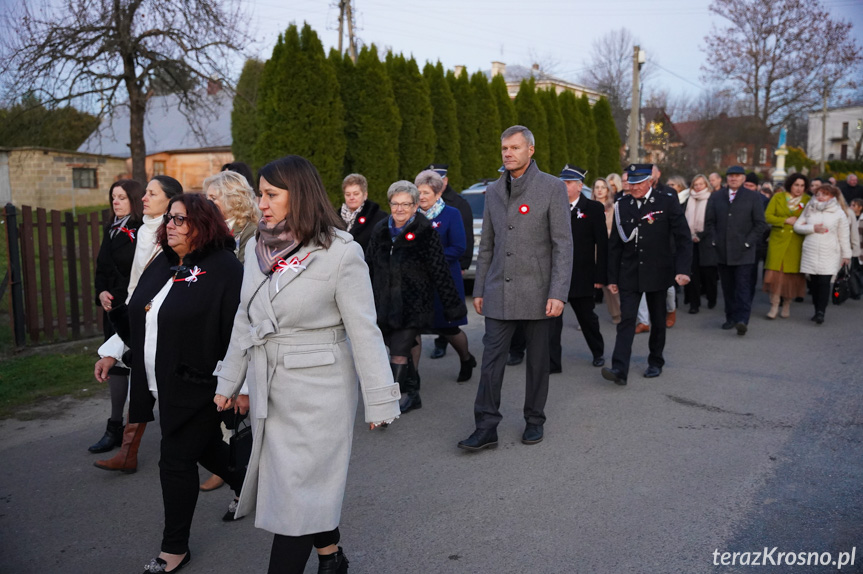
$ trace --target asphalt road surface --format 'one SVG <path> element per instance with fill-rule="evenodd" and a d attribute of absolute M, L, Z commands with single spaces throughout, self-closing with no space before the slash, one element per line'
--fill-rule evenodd
<path fill-rule="evenodd" d="M 563 373 L 551 377 L 544 442 L 533 446 L 521 445 L 524 365 L 506 369 L 498 449 L 471 454 L 455 447 L 473 431 L 472 406 L 480 371 L 466 384 L 455 383 L 459 360 L 451 349 L 444 359 L 428 360 L 432 339 L 427 336 L 421 365 L 423 409 L 404 415 L 388 429 L 369 431 L 358 417 L 340 530 L 351 573 L 569 573 L 836 572 L 863 572 L 863 392 L 863 301 L 829 308 L 825 325 L 810 323 L 811 304 L 794 303 L 791 319 L 766 320 L 767 299 L 759 292 L 747 336 L 718 329 L 724 318 L 719 308 L 690 316 L 683 311 L 668 335 L 663 376 L 648 381 L 639 375 L 646 366 L 647 335 L 636 336 L 629 386 L 619 387 L 600 378 L 569 308 L 565 310 Z M 159 550 L 163 510 L 158 475 L 158 425 L 152 424 L 144 435 L 137 474 L 123 475 L 96 470 L 86 447 L 100 437 L 109 405 L 105 397 L 59 403 L 59 414 L 32 421 L 0 421 L 0 573 L 138 573 Z M 184 573 L 265 573 L 272 536 L 254 527 L 254 516 L 231 524 L 220 521 L 231 497 L 227 487 L 200 495 L 191 537 L 192 561 Z M 473 354 L 481 356 L 482 319 L 472 314 L 467 328 Z M 615 331 L 603 304 L 597 307 L 609 360 Z M 306 572 L 316 572 L 317 560 L 312 556 Z"/>

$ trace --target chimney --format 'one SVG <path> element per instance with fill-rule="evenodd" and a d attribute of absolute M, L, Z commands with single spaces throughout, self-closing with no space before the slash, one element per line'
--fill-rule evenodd
<path fill-rule="evenodd" d="M 505 63 L 494 61 L 491 64 L 491 76 L 493 77 L 499 75 L 505 75 L 506 66 Z"/>
<path fill-rule="evenodd" d="M 540 65 L 537 63 L 533 63 L 532 68 L 533 71 L 539 71 L 540 69 Z"/>
<path fill-rule="evenodd" d="M 465 71 L 465 66 L 463 65 L 457 65 L 455 66 L 454 67 L 454 74 L 456 78 L 457 78 L 463 75 Z"/>
<path fill-rule="evenodd" d="M 209 78 L 207 84 L 207 95 L 213 95 L 219 92 L 222 88 L 221 84 L 218 79 Z"/>

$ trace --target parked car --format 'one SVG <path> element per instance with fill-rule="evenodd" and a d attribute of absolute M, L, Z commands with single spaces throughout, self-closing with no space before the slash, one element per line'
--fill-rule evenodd
<path fill-rule="evenodd" d="M 462 191 L 460 195 L 467 200 L 471 207 L 473 218 L 474 247 L 473 258 L 470 267 L 463 274 L 464 279 L 474 279 L 476 272 L 476 264 L 481 238 L 486 189 L 493 180 L 483 180 Z M 592 197 L 592 189 L 585 184 L 582 189 L 582 194 L 589 199 Z"/>

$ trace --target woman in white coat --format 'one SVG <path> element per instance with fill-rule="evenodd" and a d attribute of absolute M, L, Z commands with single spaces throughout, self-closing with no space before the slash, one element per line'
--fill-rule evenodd
<path fill-rule="evenodd" d="M 219 379 L 215 401 L 219 408 L 230 408 L 243 382 L 247 380 L 249 395 L 236 397 L 237 407 L 244 408 L 249 400 L 254 441 L 246 478 L 236 513 L 237 518 L 256 510 L 256 526 L 275 533 L 268 572 L 302 573 L 313 545 L 320 556 L 319 573 L 346 573 L 348 562 L 339 546 L 338 528 L 347 475 L 357 401 L 357 379 L 362 390 L 366 421 L 374 428 L 399 417 L 399 386 L 394 383 L 381 333 L 376 324 L 376 313 L 369 274 L 361 248 L 352 239 L 329 202 L 316 168 L 300 156 L 288 156 L 265 165 L 259 172 L 260 207 L 263 214 L 256 236 L 247 244 L 241 300 L 228 352 L 215 371 Z"/>
<path fill-rule="evenodd" d="M 822 185 L 816 192 L 814 200 L 809 202 L 803 213 L 794 224 L 794 231 L 804 236 L 800 272 L 809 275 L 815 311 L 812 320 L 819 324 L 823 324 L 826 309 L 830 299 L 832 281 L 842 265 L 847 265 L 851 257 L 850 229 L 847 216 L 838 201 L 840 192 L 837 187 L 830 185 Z"/>

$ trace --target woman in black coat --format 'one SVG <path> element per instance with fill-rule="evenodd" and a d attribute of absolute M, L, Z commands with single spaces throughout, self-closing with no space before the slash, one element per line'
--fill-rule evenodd
<path fill-rule="evenodd" d="M 103 310 L 103 330 L 106 341 L 115 333 L 108 316 L 113 303 L 120 304 L 126 299 L 133 259 L 137 242 L 137 232 L 142 222 L 143 212 L 142 198 L 145 189 L 139 182 L 132 180 L 119 180 L 111 185 L 108 195 L 113 218 L 110 224 L 106 226 L 96 263 L 95 280 L 96 302 Z M 102 453 L 121 445 L 124 429 L 123 414 L 128 388 L 128 369 L 114 366 L 109 373 L 108 382 L 111 400 L 111 412 L 103 438 L 88 448 L 91 453 Z"/>
<path fill-rule="evenodd" d="M 135 423 L 153 421 L 153 405 L 158 399 L 162 434 L 160 468 L 165 521 L 160 554 L 147 565 L 148 572 L 172 571 L 190 562 L 189 533 L 199 491 L 197 463 L 220 476 L 239 494 L 246 470 L 228 469 L 228 445 L 223 442 L 220 426 L 221 417 L 213 401 L 217 380 L 212 373 L 227 349 L 239 301 L 243 270 L 233 253 L 234 241 L 217 207 L 200 194 L 186 194 L 173 198 L 157 235 L 163 251 L 143 273 L 127 307 L 116 308 L 111 314 L 118 331 L 130 349 L 131 386 L 129 421 Z M 96 378 L 103 379 L 115 359 L 103 358 L 96 366 Z"/>
<path fill-rule="evenodd" d="M 363 175 L 354 173 L 346 176 L 342 183 L 342 187 L 345 200 L 340 210 L 340 215 L 346 225 L 346 229 L 365 252 L 373 230 L 377 223 L 387 218 L 387 214 L 380 209 L 379 205 L 372 201 L 368 200 L 368 184 L 366 179 Z"/>
<path fill-rule="evenodd" d="M 387 193 L 392 215 L 375 226 L 366 253 L 375 299 L 378 325 L 389 348 L 394 378 L 402 387 L 401 413 L 423 406 L 419 395 L 419 377 L 410 358 L 411 352 L 421 331 L 432 328 L 434 324 L 434 294 L 438 293 L 446 320 L 454 321 L 465 316 L 467 312 L 464 302 L 459 296 L 450 274 L 438 233 L 426 217 L 417 215 L 419 192 L 413 183 L 403 180 L 392 184 Z"/>

